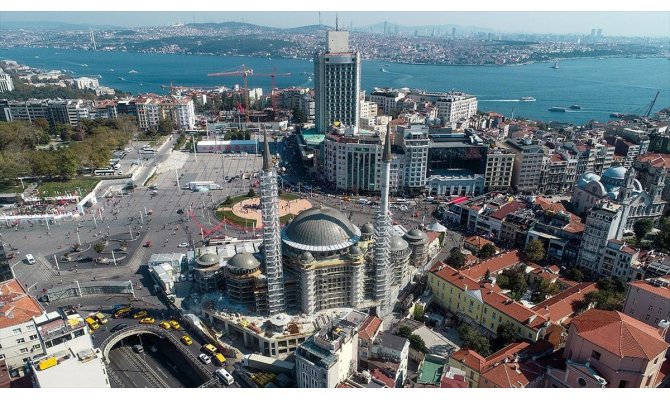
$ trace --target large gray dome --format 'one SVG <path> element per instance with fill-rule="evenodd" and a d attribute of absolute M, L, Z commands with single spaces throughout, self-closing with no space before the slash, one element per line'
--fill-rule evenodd
<path fill-rule="evenodd" d="M 412 243 L 421 244 L 427 243 L 428 239 L 426 233 L 416 228 L 407 232 L 404 237 L 407 241 Z"/>
<path fill-rule="evenodd" d="M 208 267 L 219 263 L 219 257 L 217 254 L 211 253 L 204 253 L 196 261 L 199 266 Z"/>
<path fill-rule="evenodd" d="M 282 231 L 282 239 L 288 245 L 296 249 L 312 251 L 330 251 L 343 249 L 357 243 L 360 237 L 360 230 L 351 223 L 346 216 L 336 209 L 324 206 L 319 206 L 304 211 L 297 215 L 295 219 Z"/>
<path fill-rule="evenodd" d="M 391 251 L 400 251 L 404 250 L 408 248 L 408 244 L 402 237 L 393 235 L 391 238 L 390 243 L 390 247 Z"/>
<path fill-rule="evenodd" d="M 246 273 L 251 272 L 255 270 L 260 267 L 260 262 L 251 254 L 247 252 L 236 253 L 232 258 L 230 258 L 227 263 L 227 267 L 233 272 L 238 273 Z"/>

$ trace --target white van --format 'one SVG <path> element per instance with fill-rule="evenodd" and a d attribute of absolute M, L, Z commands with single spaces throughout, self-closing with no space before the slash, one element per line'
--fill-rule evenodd
<path fill-rule="evenodd" d="M 222 380 L 222 381 L 228 385 L 232 385 L 234 383 L 234 379 L 232 375 L 226 370 L 223 368 L 216 370 L 216 376 Z"/>

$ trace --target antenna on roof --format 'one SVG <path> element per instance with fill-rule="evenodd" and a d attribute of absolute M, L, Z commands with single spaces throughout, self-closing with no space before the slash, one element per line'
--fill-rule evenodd
<path fill-rule="evenodd" d="M 335 30 L 338 31 L 339 29 L 339 22 L 338 15 L 336 12 L 336 19 Z"/>

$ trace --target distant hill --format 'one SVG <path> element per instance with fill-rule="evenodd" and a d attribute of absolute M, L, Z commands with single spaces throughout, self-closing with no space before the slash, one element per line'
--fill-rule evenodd
<path fill-rule="evenodd" d="M 452 24 L 440 25 L 407 26 L 391 23 L 387 23 L 387 33 L 395 33 L 397 27 L 398 34 L 413 34 L 417 32 L 422 35 L 431 35 L 434 31 L 436 35 L 450 35 L 454 27 L 456 29 L 456 33 L 458 36 L 477 32 L 492 33 L 499 33 L 497 31 L 487 28 L 472 26 L 464 26 Z M 383 33 L 385 22 L 374 24 L 356 28 L 357 31 L 366 32 Z"/>
<path fill-rule="evenodd" d="M 227 22 L 213 23 L 189 23 L 185 25 L 194 28 L 203 29 L 229 28 L 227 29 L 245 29 L 268 30 L 274 30 L 277 28 L 274 28 L 258 25 L 247 23 L 232 21 L 225 21 Z"/>
<path fill-rule="evenodd" d="M 78 30 L 101 29 L 122 29 L 121 27 L 110 25 L 77 24 L 52 21 L 0 21 L 0 30 L 16 30 L 20 29 L 33 30 L 46 30 L 63 31 Z"/>

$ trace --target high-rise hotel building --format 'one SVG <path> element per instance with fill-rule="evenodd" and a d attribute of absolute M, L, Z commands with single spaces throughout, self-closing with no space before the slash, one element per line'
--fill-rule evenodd
<path fill-rule="evenodd" d="M 349 49 L 349 33 L 345 31 L 328 31 L 327 36 L 327 48 L 325 52 L 317 53 L 314 58 L 316 128 L 320 133 L 324 133 L 336 122 L 346 126 L 358 126 L 360 113 L 360 104 L 359 97 L 361 76 L 360 71 L 360 56 L 358 52 L 354 52 Z"/>

